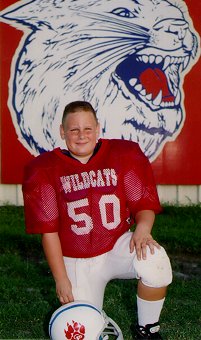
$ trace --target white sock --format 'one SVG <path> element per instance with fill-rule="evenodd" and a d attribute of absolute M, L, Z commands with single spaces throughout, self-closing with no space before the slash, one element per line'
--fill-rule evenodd
<path fill-rule="evenodd" d="M 140 298 L 137 295 L 137 300 L 138 320 L 138 324 L 141 326 L 145 326 L 148 324 L 152 324 L 158 322 L 165 298 L 161 299 L 162 300 L 152 301 L 144 300 Z"/>

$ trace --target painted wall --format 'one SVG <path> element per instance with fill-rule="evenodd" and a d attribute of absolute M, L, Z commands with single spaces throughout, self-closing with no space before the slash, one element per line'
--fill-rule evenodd
<path fill-rule="evenodd" d="M 201 13 L 201 2 L 189 0 L 146 0 L 126 1 L 122 6 L 122 1 L 84 0 L 48 1 L 44 0 L 26 1 L 4 1 L 0 5 L 0 26 L 1 48 L 0 54 L 1 82 L 1 184 L 21 184 L 24 165 L 39 153 L 60 146 L 59 132 L 58 128 L 64 106 L 71 100 L 83 99 L 92 102 L 97 111 L 102 130 L 101 136 L 108 138 L 122 138 L 131 139 L 138 142 L 151 161 L 157 183 L 161 189 L 161 197 L 165 186 L 170 185 L 168 192 L 174 187 L 176 191 L 185 185 L 187 190 L 193 186 L 196 197 L 201 183 L 201 108 L 198 101 L 201 96 L 200 78 L 201 74 L 200 45 L 201 23 L 199 13 Z"/>

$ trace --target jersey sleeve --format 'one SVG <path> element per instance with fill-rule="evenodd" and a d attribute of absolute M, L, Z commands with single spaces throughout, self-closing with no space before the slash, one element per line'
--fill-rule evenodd
<path fill-rule="evenodd" d="M 56 194 L 50 179 L 43 169 L 38 168 L 33 166 L 28 166 L 25 170 L 24 180 L 22 187 L 24 202 L 25 224 L 27 233 L 36 234 L 36 233 L 40 234 L 52 232 L 57 232 L 59 223 L 57 203 Z"/>
<path fill-rule="evenodd" d="M 137 212 L 143 210 L 152 210 L 156 213 L 163 211 L 160 204 L 156 186 L 151 165 L 147 157 L 143 153 L 140 149 L 139 146 L 135 146 L 135 150 L 132 151 L 128 157 L 127 168 L 124 179 L 124 184 L 126 195 L 128 205 L 133 217 L 134 217 Z"/>

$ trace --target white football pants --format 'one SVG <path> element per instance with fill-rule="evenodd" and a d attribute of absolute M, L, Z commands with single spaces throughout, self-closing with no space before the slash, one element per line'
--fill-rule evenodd
<path fill-rule="evenodd" d="M 116 242 L 112 250 L 104 254 L 91 258 L 74 258 L 64 257 L 64 260 L 68 276 L 71 282 L 73 289 L 73 295 L 75 300 L 82 300 L 90 302 L 94 304 L 102 310 L 105 288 L 108 282 L 113 279 L 131 279 L 136 278 L 141 280 L 146 286 L 157 288 L 166 286 L 170 284 L 172 280 L 172 272 L 169 259 L 163 247 L 159 249 L 155 248 L 155 252 L 152 256 L 150 252 L 149 247 L 147 247 L 147 256 L 146 260 L 137 260 L 136 252 L 130 253 L 129 245 L 132 234 L 131 232 L 126 232 Z"/>

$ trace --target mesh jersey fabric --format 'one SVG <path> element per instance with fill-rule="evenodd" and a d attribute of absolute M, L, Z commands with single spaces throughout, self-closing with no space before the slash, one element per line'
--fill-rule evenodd
<path fill-rule="evenodd" d="M 85 258 L 100 255 L 112 249 L 116 241 L 125 231 L 129 230 L 137 212 L 141 210 L 152 210 L 157 214 L 161 209 L 150 163 L 136 143 L 124 140 L 102 139 L 100 149 L 85 165 L 65 155 L 57 148 L 52 151 L 41 154 L 29 163 L 25 170 L 25 174 L 22 189 L 23 189 L 26 229 L 27 233 L 47 233 L 58 232 L 60 238 L 63 255 L 70 257 Z"/>

